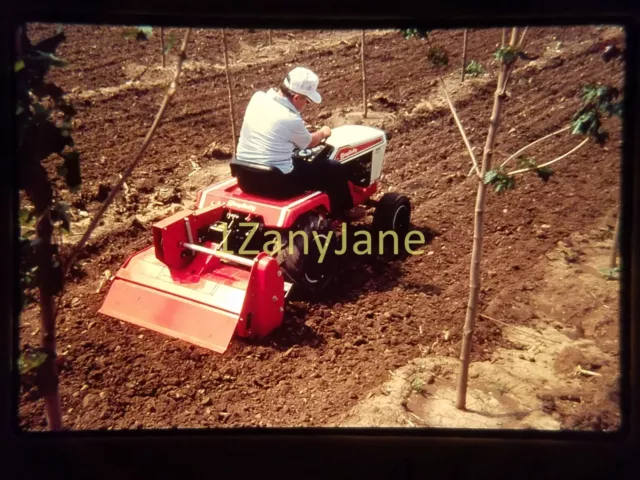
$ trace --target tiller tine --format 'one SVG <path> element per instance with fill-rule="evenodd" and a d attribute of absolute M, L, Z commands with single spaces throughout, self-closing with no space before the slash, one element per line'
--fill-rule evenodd
<path fill-rule="evenodd" d="M 226 351 L 234 333 L 242 337 L 263 337 L 281 324 L 284 308 L 285 295 L 291 287 L 285 281 L 276 260 L 262 252 L 252 259 L 237 256 L 217 249 L 218 245 L 210 242 L 200 245 L 193 243 L 193 238 L 198 238 L 202 228 L 221 217 L 220 207 L 212 207 L 194 212 L 187 209 L 153 225 L 154 244 L 129 258 L 118 272 L 99 312 L 106 315 L 221 353 Z"/>

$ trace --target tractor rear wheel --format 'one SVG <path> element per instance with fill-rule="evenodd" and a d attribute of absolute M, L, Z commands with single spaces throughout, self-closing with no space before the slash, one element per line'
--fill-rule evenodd
<path fill-rule="evenodd" d="M 329 224 L 325 218 L 312 212 L 300 218 L 294 227 L 293 233 L 300 232 L 293 237 L 293 243 L 287 243 L 281 254 L 280 266 L 293 283 L 307 293 L 319 293 L 327 287 L 335 276 L 337 271 L 336 239 Z M 323 258 L 318 243 L 320 243 L 322 250 L 326 249 Z"/>
<path fill-rule="evenodd" d="M 382 241 L 382 257 L 387 258 L 398 256 L 404 252 L 405 243 L 405 239 L 409 232 L 411 216 L 411 203 L 407 196 L 395 192 L 385 193 L 378 202 L 374 213 L 373 224 L 373 229 L 380 239 L 380 232 L 384 233 L 392 231 L 396 233 L 398 240 L 398 246 L 397 251 L 394 247 L 394 239 L 392 235 L 386 235 Z"/>

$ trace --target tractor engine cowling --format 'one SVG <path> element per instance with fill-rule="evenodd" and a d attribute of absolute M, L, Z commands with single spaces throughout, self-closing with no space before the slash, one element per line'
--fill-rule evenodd
<path fill-rule="evenodd" d="M 387 141 L 387 136 L 384 131 L 373 127 L 358 125 L 345 125 L 332 129 L 332 133 L 326 142 L 334 148 L 330 158 L 340 161 L 348 171 L 348 177 L 356 186 L 367 187 L 376 182 L 381 176 Z"/>

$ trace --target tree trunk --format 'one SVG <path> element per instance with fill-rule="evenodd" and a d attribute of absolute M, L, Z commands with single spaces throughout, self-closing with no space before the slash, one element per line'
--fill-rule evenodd
<path fill-rule="evenodd" d="M 617 255 L 619 247 L 620 235 L 621 215 L 621 211 L 619 211 L 613 236 L 613 242 L 610 257 L 610 261 L 609 263 L 610 269 L 616 268 L 617 264 Z"/>
<path fill-rule="evenodd" d="M 272 31 L 270 28 L 268 31 L 268 42 L 269 46 L 271 46 L 273 45 L 272 38 Z"/>
<path fill-rule="evenodd" d="M 228 61 L 228 54 L 226 34 L 226 30 L 224 29 L 222 30 L 223 40 L 223 47 L 225 66 L 226 76 L 228 88 L 228 92 L 230 111 L 231 130 L 232 136 L 233 147 L 232 149 L 233 155 L 235 158 L 236 150 L 236 139 L 235 116 L 235 111 L 234 107 L 232 87 L 230 77 Z"/>
<path fill-rule="evenodd" d="M 36 229 L 39 242 L 39 247 L 38 278 L 40 313 L 40 341 L 42 350 L 46 353 L 47 359 L 42 369 L 42 381 L 40 387 L 42 391 L 45 407 L 45 412 L 49 430 L 56 431 L 62 429 L 62 419 L 57 366 L 55 361 L 56 355 L 55 306 L 54 297 L 51 292 L 51 282 L 54 281 L 52 246 L 51 239 L 53 232 L 53 227 L 49 213 L 43 213 L 40 218 Z"/>
<path fill-rule="evenodd" d="M 166 67 L 165 52 L 164 33 L 163 27 L 160 27 L 161 49 L 162 47 L 162 67 L 164 68 Z"/>
<path fill-rule="evenodd" d="M 465 74 L 467 55 L 467 43 L 468 39 L 467 34 L 467 29 L 464 30 L 463 46 L 463 50 L 462 54 L 463 56 L 462 65 L 462 69 L 461 80 L 463 83 L 465 78 Z"/>
<path fill-rule="evenodd" d="M 366 80 L 365 57 L 365 32 L 363 29 L 362 33 L 361 44 L 361 67 L 362 71 L 363 93 L 363 118 L 367 118 L 368 111 L 367 98 L 367 85 Z"/>
<path fill-rule="evenodd" d="M 473 246 L 470 272 L 469 295 L 462 342 L 457 390 L 456 407 L 461 410 L 466 410 L 466 396 L 468 380 L 468 374 L 474 326 L 478 311 L 478 304 L 480 288 L 480 268 L 482 257 L 484 214 L 486 202 L 487 185 L 483 181 L 485 175 L 491 168 L 493 151 L 499 126 L 504 101 L 508 66 L 502 62 L 494 96 L 494 103 L 490 121 L 489 129 L 484 149 L 481 170 L 481 178 L 478 185 L 475 212 Z M 513 28 L 510 45 L 515 47 L 518 29 Z"/>

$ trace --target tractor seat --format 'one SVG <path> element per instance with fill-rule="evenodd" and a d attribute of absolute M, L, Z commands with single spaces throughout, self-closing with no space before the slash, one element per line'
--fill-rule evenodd
<path fill-rule="evenodd" d="M 290 180 L 285 177 L 277 167 L 267 165 L 233 158 L 230 162 L 230 167 L 232 176 L 237 178 L 237 184 L 244 193 L 251 195 L 279 200 L 294 198 L 304 193 L 299 190 L 297 185 L 291 184 Z M 264 176 L 265 172 L 271 174 L 266 182 Z"/>
<path fill-rule="evenodd" d="M 264 164 L 247 161 L 234 158 L 230 160 L 230 165 L 232 176 L 237 177 L 238 172 L 246 172 L 259 173 L 266 172 L 275 173 L 279 170 L 275 167 Z"/>

